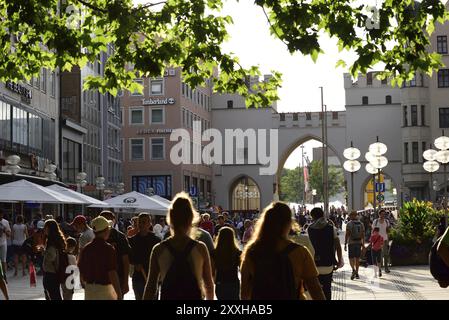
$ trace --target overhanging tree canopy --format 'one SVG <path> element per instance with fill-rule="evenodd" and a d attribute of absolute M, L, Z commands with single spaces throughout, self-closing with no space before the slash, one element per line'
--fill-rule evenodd
<path fill-rule="evenodd" d="M 105 67 L 105 75 L 101 78 L 88 78 L 85 84 L 86 88 L 99 90 L 103 93 L 108 91 L 115 95 L 119 89 L 142 90 L 141 86 L 132 81 L 137 76 L 160 76 L 167 65 L 183 67 L 184 80 L 194 88 L 215 74 L 216 67 L 221 71 L 214 82 L 214 89 L 221 92 L 237 92 L 247 98 L 247 105 L 266 106 L 278 99 L 277 89 L 280 85 L 280 74 L 273 71 L 274 77 L 250 90 L 246 85 L 244 76 L 261 74 L 257 67 L 243 68 L 236 57 L 223 53 L 220 46 L 227 37 L 226 25 L 233 22 L 230 16 L 219 16 L 222 0 L 179 0 L 155 1 L 136 6 L 131 0 L 0 0 L 0 77 L 1 81 L 27 79 L 37 74 L 42 67 L 69 70 L 74 66 L 83 66 L 89 61 L 93 62 L 101 51 L 107 51 L 107 45 L 112 43 L 114 50 Z M 384 76 L 395 77 L 399 84 L 404 80 L 411 79 L 417 69 L 430 73 L 441 65 L 440 56 L 426 51 L 429 42 L 428 34 L 432 32 L 436 21 L 443 22 L 447 20 L 448 14 L 441 0 L 423 0 L 417 6 L 413 0 L 384 0 L 379 11 L 379 28 L 368 27 L 366 8 L 352 0 L 256 0 L 255 5 L 262 7 L 270 23 L 272 33 L 286 44 L 290 52 L 299 51 L 316 59 L 321 50 L 318 40 L 320 35 L 324 33 L 339 39 L 339 49 L 353 49 L 359 56 L 350 68 L 351 74 L 364 73 L 378 62 L 386 63 Z M 392 48 L 388 48 L 387 42 L 392 43 Z"/>

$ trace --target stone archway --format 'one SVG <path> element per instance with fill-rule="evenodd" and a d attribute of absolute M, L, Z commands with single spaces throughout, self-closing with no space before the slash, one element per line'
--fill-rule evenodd
<path fill-rule="evenodd" d="M 322 142 L 322 138 L 312 134 L 308 134 L 296 139 L 292 142 L 282 150 L 280 150 L 280 155 L 278 163 L 278 168 L 275 179 L 276 183 L 277 191 L 278 195 L 281 192 L 280 185 L 281 174 L 285 164 L 290 155 L 300 146 L 305 143 L 309 141 L 314 140 Z M 328 142 L 328 147 L 337 158 L 342 168 L 344 160 L 342 157 L 342 151 L 340 151 Z M 343 174 L 345 181 L 345 187 L 348 194 L 347 185 L 348 177 L 348 173 L 343 169 Z"/>

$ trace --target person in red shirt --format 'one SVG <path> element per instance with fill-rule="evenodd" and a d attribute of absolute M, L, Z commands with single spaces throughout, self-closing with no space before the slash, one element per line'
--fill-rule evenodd
<path fill-rule="evenodd" d="M 378 268 L 379 272 L 379 277 L 383 276 L 382 275 L 381 266 L 381 257 L 382 249 L 384 241 L 383 237 L 380 235 L 379 231 L 380 231 L 379 227 L 375 227 L 369 241 L 370 242 L 372 258 L 373 264 Z M 377 271 L 375 274 L 377 275 Z"/>
<path fill-rule="evenodd" d="M 214 224 L 210 220 L 210 216 L 207 212 L 202 215 L 202 219 L 199 227 L 207 231 L 213 238 L 214 234 Z"/>

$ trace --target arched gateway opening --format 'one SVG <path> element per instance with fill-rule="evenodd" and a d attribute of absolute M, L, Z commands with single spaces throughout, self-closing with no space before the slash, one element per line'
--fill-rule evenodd
<path fill-rule="evenodd" d="M 261 209 L 260 198 L 260 190 L 254 180 L 249 177 L 245 175 L 237 178 L 231 186 L 230 192 L 231 206 L 231 210 L 244 211 L 255 211 Z"/>
<path fill-rule="evenodd" d="M 323 164 L 322 147 L 322 143 L 318 137 L 312 136 L 306 136 L 291 144 L 281 156 L 279 160 L 279 166 L 276 178 L 279 200 L 289 203 L 291 207 L 297 210 L 302 207 L 310 210 L 313 206 L 323 206 L 324 196 L 322 178 L 322 168 Z M 347 205 L 347 195 L 345 175 L 340 154 L 332 146 L 328 145 L 328 152 L 329 206 L 337 208 Z"/>

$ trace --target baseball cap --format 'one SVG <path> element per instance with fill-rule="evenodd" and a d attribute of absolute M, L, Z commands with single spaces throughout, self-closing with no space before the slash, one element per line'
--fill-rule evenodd
<path fill-rule="evenodd" d="M 99 217 L 94 218 L 91 223 L 91 226 L 94 232 L 100 232 L 105 230 L 106 229 L 111 227 L 112 222 L 108 220 L 102 216 L 97 216 Z"/>
<path fill-rule="evenodd" d="M 87 222 L 86 217 L 82 215 L 79 215 L 75 217 L 70 225 L 79 224 L 86 224 Z"/>
<path fill-rule="evenodd" d="M 45 221 L 43 220 L 39 220 L 37 223 L 37 229 L 44 229 L 45 223 Z"/>

